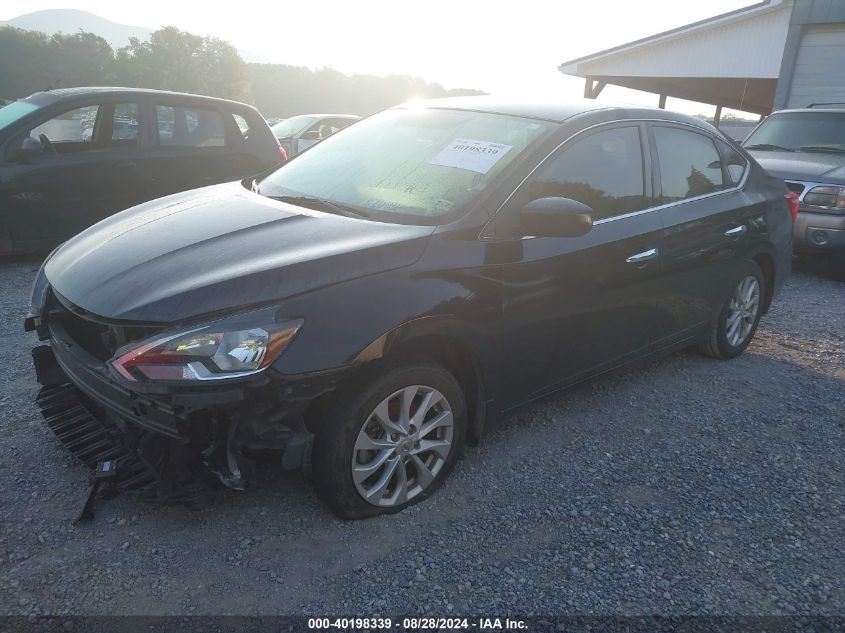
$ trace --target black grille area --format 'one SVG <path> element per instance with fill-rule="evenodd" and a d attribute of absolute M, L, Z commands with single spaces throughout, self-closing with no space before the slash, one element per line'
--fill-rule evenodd
<path fill-rule="evenodd" d="M 84 311 L 53 295 L 49 299 L 49 319 L 60 323 L 74 342 L 87 353 L 101 361 L 109 360 L 113 356 L 117 349 L 128 343 L 148 337 L 161 329 L 159 328 L 108 325 L 88 317 Z"/>
<path fill-rule="evenodd" d="M 109 425 L 102 416 L 96 418 L 92 411 L 97 412 L 97 408 L 71 384 L 63 384 L 42 388 L 37 397 L 37 402 L 47 423 L 59 439 L 64 444 L 89 468 L 94 469 L 99 461 L 116 460 L 119 479 L 118 485 L 123 490 L 133 490 L 151 487 L 155 480 L 153 474 L 133 455 L 124 447 L 113 424 Z"/>

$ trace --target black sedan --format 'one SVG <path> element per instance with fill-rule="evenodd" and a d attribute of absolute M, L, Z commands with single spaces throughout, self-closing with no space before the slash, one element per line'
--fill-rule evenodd
<path fill-rule="evenodd" d="M 124 88 L 75 88 L 37 93 L 0 109 L 0 252 L 47 250 L 107 216 L 136 204 L 184 190 L 230 181 L 268 170 L 281 162 L 280 149 L 266 122 L 253 107 L 236 102 L 187 94 Z"/>
<path fill-rule="evenodd" d="M 147 468 L 164 496 L 203 471 L 233 489 L 255 481 L 256 461 L 274 453 L 285 467 L 310 469 L 321 497 L 342 517 L 361 517 L 399 510 L 432 494 L 452 469 L 464 442 L 477 442 L 492 422 L 527 403 L 639 359 L 692 345 L 715 358 L 730 359 L 744 352 L 790 269 L 792 220 L 783 182 L 766 174 L 746 153 L 705 122 L 660 110 L 609 106 L 588 100 L 565 104 L 508 103 L 484 97 L 445 100 L 384 111 L 334 135 L 267 176 L 170 196 L 111 217 L 69 241 L 49 257 L 37 278 L 27 325 L 45 344 L 35 349 L 43 412 L 60 437 L 89 464 L 117 455 L 143 464 L 126 471 L 137 480 Z"/>

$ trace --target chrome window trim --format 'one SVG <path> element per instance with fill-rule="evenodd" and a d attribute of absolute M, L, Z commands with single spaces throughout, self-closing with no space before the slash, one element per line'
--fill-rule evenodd
<path fill-rule="evenodd" d="M 721 154 L 715 144 L 716 140 L 725 141 L 709 131 L 694 124 L 664 119 L 616 119 L 595 124 L 578 131 L 565 139 L 549 152 L 525 177 L 499 206 L 482 229 L 480 235 L 480 240 L 492 240 L 492 237 L 484 235 L 487 229 L 504 207 L 509 203 L 511 199 L 540 168 L 559 150 L 567 143 L 581 134 L 600 127 L 625 123 L 637 125 L 641 123 L 663 123 L 672 126 L 685 126 L 714 140 L 714 148 L 721 159 Z M 593 223 L 594 226 L 625 219 L 716 196 L 740 191 L 747 182 L 751 168 L 748 158 L 740 153 L 745 161 L 745 168 L 742 179 L 733 187 L 710 193 L 669 203 L 648 207 L 644 209 L 598 220 Z M 650 144 L 643 148 L 651 152 Z M 652 156 L 652 164 L 656 158 Z"/>
<path fill-rule="evenodd" d="M 644 210 L 598 220 L 593 224 L 596 225 L 614 221 L 654 211 L 658 211 L 688 203 L 705 199 L 724 194 L 736 192 L 740 190 L 745 181 L 745 176 L 740 184 L 734 187 L 689 198 L 648 208 Z"/>

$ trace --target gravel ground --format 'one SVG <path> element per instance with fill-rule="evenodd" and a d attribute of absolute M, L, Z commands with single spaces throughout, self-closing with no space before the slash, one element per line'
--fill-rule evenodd
<path fill-rule="evenodd" d="M 246 494 L 222 493 L 213 506 L 200 511 L 145 505 L 129 495 L 101 504 L 93 525 L 72 525 L 87 492 L 88 474 L 51 435 L 33 405 L 36 387 L 28 355 L 33 341 L 20 330 L 36 261 L 0 262 L 0 490 L 0 609 L 7 614 L 428 614 L 845 614 L 845 479 L 842 459 L 845 411 L 845 284 L 830 280 L 805 265 L 798 267 L 746 354 L 725 364 L 686 351 L 570 391 L 554 400 L 527 409 L 496 427 L 479 448 L 468 448 L 452 476 L 434 498 L 395 516 L 350 523 L 333 518 L 300 475 L 270 475 L 261 487 Z"/>

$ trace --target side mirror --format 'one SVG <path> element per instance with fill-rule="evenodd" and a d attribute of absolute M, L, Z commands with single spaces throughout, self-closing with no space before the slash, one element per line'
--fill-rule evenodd
<path fill-rule="evenodd" d="M 589 206 L 572 199 L 557 197 L 547 197 L 533 200 L 521 210 L 521 221 L 525 235 L 557 237 L 576 237 L 588 233 L 592 227 L 592 216 L 594 212 Z"/>
<path fill-rule="evenodd" d="M 30 136 L 27 136 L 23 138 L 20 148 L 17 149 L 15 153 L 15 160 L 22 163 L 37 155 L 41 154 L 43 149 L 40 143 L 35 139 Z"/>

